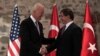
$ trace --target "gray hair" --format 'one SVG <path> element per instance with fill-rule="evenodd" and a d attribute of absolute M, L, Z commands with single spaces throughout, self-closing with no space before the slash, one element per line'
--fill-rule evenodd
<path fill-rule="evenodd" d="M 32 8 L 32 10 L 30 10 L 31 15 L 33 12 L 33 11 L 37 10 L 38 7 L 44 8 L 44 5 L 40 3 L 36 3 Z"/>

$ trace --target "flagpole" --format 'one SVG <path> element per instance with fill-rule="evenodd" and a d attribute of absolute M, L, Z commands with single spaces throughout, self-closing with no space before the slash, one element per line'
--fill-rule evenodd
<path fill-rule="evenodd" d="M 64 0 L 57 1 L 59 0 L 56 0 L 58 11 L 60 11 L 62 2 Z"/>
<path fill-rule="evenodd" d="M 86 0 L 86 3 L 88 3 L 88 0 Z"/>
<path fill-rule="evenodd" d="M 16 7 L 19 5 L 15 4 L 15 8 Z"/>

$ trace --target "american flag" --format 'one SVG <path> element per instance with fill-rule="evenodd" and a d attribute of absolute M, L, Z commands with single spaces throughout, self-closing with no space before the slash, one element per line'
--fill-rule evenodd
<path fill-rule="evenodd" d="M 16 5 L 15 4 L 13 16 L 11 29 L 9 43 L 8 48 L 8 52 L 7 56 L 19 56 L 20 46 L 20 41 L 19 32 L 20 24 L 20 20 L 18 12 L 18 6 Z"/>

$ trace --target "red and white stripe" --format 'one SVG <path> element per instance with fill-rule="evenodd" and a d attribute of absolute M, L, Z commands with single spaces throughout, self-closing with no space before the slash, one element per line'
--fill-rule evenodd
<path fill-rule="evenodd" d="M 13 41 L 9 40 L 8 52 L 8 56 L 19 56 L 20 48 L 20 38 L 17 39 L 12 42 Z"/>

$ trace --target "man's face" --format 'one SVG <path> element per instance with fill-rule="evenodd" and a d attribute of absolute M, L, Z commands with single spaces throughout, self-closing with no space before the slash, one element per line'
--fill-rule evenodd
<path fill-rule="evenodd" d="M 68 16 L 63 16 L 65 15 L 61 12 L 60 18 L 63 24 L 66 24 L 67 22 Z"/>
<path fill-rule="evenodd" d="M 44 12 L 44 8 L 38 8 L 35 12 L 36 18 L 38 21 L 41 20 L 42 15 L 43 17 Z"/>

